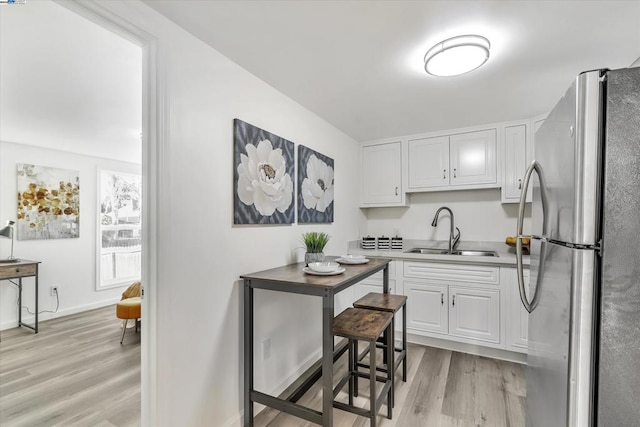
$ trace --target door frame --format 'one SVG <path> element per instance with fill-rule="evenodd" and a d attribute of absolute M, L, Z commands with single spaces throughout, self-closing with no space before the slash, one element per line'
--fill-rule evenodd
<path fill-rule="evenodd" d="M 165 164 L 168 140 L 167 117 L 168 108 L 163 74 L 160 65 L 159 43 L 156 37 L 111 11 L 96 2 L 84 2 L 80 0 L 53 0 L 53 1 L 104 28 L 142 47 L 142 173 L 143 201 L 142 242 L 143 246 L 141 279 L 143 284 L 142 299 L 141 368 L 141 426 L 157 426 L 157 317 L 158 239 L 159 224 L 162 218 L 159 195 L 159 189 L 167 186 L 167 180 L 160 172 Z"/>

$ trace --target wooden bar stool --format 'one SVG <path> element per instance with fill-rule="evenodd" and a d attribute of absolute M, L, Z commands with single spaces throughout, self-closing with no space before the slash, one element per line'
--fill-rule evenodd
<path fill-rule="evenodd" d="M 394 349 L 393 357 L 387 360 L 387 367 L 392 365 L 394 374 L 402 362 L 403 367 L 402 374 L 402 381 L 406 382 L 407 373 L 406 362 L 407 345 L 406 332 L 406 305 L 407 297 L 403 295 L 397 295 L 371 292 L 352 304 L 357 308 L 380 311 L 394 314 L 391 327 L 392 335 L 391 341 Z M 395 348 L 395 314 L 401 309 L 403 310 L 402 317 L 402 343 L 401 348 Z M 367 352 L 366 350 L 356 362 L 355 369 L 359 366 L 369 367 L 360 361 L 366 356 Z M 392 374 L 392 405 L 394 404 L 395 398 L 395 375 Z M 384 371 L 388 368 L 377 368 Z M 355 397 L 359 393 L 356 388 Z M 399 354 L 395 358 L 395 353 Z"/>
<path fill-rule="evenodd" d="M 387 358 L 392 359 L 393 349 L 391 326 L 394 314 L 388 312 L 369 310 L 357 308 L 348 308 L 333 319 L 333 335 L 349 339 L 348 350 L 348 373 L 342 378 L 334 389 L 333 394 L 334 399 L 345 384 L 349 383 L 348 404 L 333 400 L 333 407 L 366 417 L 370 419 L 370 426 L 376 427 L 377 414 L 385 398 L 387 402 L 387 418 L 392 419 L 392 382 L 393 370 L 388 370 L 386 378 L 376 376 L 376 347 L 377 339 L 383 335 L 387 336 L 386 348 Z M 369 411 L 353 406 L 354 384 L 359 377 L 368 377 L 370 386 L 370 398 Z M 369 341 L 370 361 L 370 369 L 369 374 L 361 373 L 354 369 L 357 352 L 357 341 Z M 383 383 L 382 390 L 378 396 L 376 392 L 376 382 Z"/>

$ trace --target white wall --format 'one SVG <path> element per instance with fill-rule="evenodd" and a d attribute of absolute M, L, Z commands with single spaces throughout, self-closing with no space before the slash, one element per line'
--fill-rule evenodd
<path fill-rule="evenodd" d="M 326 249 L 330 255 L 346 252 L 348 241 L 358 238 L 358 226 L 365 218 L 356 206 L 358 143 L 136 0 L 100 3 L 158 38 L 168 100 L 169 141 L 165 163 L 160 171 L 168 185 L 160 193 L 159 269 L 157 288 L 158 335 L 157 422 L 159 426 L 220 426 L 227 422 L 239 424 L 242 390 L 242 286 L 239 275 L 302 260 L 303 255 L 299 238 L 302 232 L 313 230 L 327 231 L 333 236 Z M 239 118 L 294 142 L 307 146 L 335 159 L 335 221 L 332 225 L 233 226 L 233 118 Z M 282 380 L 318 350 L 321 344 L 320 299 L 256 291 L 256 387 L 272 392 Z M 271 359 L 261 363 L 261 341 L 271 337 Z"/>
<path fill-rule="evenodd" d="M 396 231 L 403 238 L 426 240 L 448 240 L 450 230 L 449 213 L 441 212 L 437 227 L 432 227 L 431 223 L 438 208 L 446 206 L 453 210 L 455 225 L 462 231 L 461 244 L 467 241 L 481 241 L 504 242 L 506 236 L 516 236 L 518 204 L 501 204 L 500 189 L 483 189 L 442 192 L 414 193 L 410 195 L 409 207 L 385 208 L 371 208 L 363 210 L 366 216 L 366 233 L 374 237 L 395 235 Z M 525 211 L 526 218 L 524 226 L 525 234 L 530 228 L 530 209 L 529 204 Z"/>
<path fill-rule="evenodd" d="M 15 239 L 14 252 L 15 257 L 39 261 L 39 310 L 54 310 L 56 305 L 56 298 L 50 295 L 50 286 L 59 285 L 60 306 L 57 313 L 42 313 L 40 320 L 66 315 L 110 304 L 120 299 L 122 288 L 118 288 L 96 291 L 97 175 L 99 169 L 112 170 L 133 173 L 140 173 L 140 165 L 59 151 L 21 144 L 0 142 L 0 220 L 3 226 L 6 220 L 16 218 L 16 166 L 19 162 L 80 171 L 80 237 L 73 239 L 30 240 L 21 241 Z M 16 327 L 18 318 L 16 301 L 18 288 L 3 280 L 0 284 L 0 329 Z M 24 279 L 23 303 L 33 312 L 35 307 L 33 289 L 33 279 Z M 0 258 L 6 258 L 10 251 L 10 241 L 3 238 L 0 242 Z"/>

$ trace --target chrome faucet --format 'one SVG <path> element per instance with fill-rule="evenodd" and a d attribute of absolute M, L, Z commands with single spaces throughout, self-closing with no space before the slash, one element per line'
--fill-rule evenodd
<path fill-rule="evenodd" d="M 451 209 L 445 206 L 438 208 L 431 225 L 436 228 L 439 215 L 442 210 L 447 210 L 450 215 L 450 226 L 449 247 L 449 253 L 452 253 L 456 246 L 459 242 L 461 234 L 460 229 L 454 226 L 454 215 Z M 458 232 L 456 236 L 454 236 L 454 228 Z"/>

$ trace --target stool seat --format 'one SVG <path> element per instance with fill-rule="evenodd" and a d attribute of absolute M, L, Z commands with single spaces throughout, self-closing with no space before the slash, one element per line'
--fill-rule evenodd
<path fill-rule="evenodd" d="M 348 308 L 334 318 L 333 330 L 333 334 L 339 336 L 351 339 L 368 341 L 375 340 L 381 335 L 391 322 L 393 315 L 387 312 L 367 310 L 359 308 Z"/>
<path fill-rule="evenodd" d="M 401 309 L 406 303 L 407 297 L 403 295 L 397 295 L 371 292 L 352 304 L 357 308 L 365 308 L 395 313 Z"/>
<path fill-rule="evenodd" d="M 137 319 L 141 317 L 141 297 L 132 297 L 119 301 L 116 306 L 116 314 L 117 318 L 124 319 Z"/>
<path fill-rule="evenodd" d="M 123 319 L 123 323 L 122 327 L 123 329 L 120 343 L 122 344 L 124 339 L 125 333 L 127 328 L 128 320 L 135 320 L 135 329 L 137 333 L 139 321 L 137 320 L 141 318 L 141 297 L 131 297 L 122 300 L 117 303 L 116 308 L 116 315 L 118 319 Z"/>

